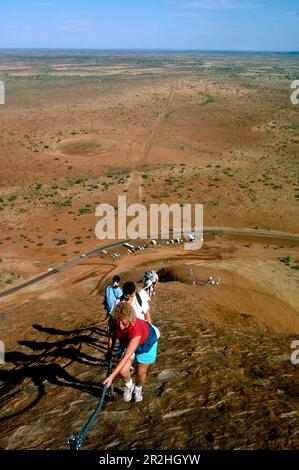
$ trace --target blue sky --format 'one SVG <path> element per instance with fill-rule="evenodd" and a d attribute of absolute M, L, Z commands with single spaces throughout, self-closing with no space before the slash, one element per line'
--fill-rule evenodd
<path fill-rule="evenodd" d="M 0 0 L 0 48 L 77 48 L 189 49 L 212 50 L 251 50 L 290 51 L 299 50 L 299 0 L 161 0 Z"/>

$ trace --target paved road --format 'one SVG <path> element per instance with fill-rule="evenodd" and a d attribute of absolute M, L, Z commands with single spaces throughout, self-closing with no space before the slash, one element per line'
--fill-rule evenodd
<path fill-rule="evenodd" d="M 1 292 L 0 293 L 0 298 L 4 297 L 26 288 L 38 282 L 46 279 L 50 277 L 82 262 L 87 258 L 103 251 L 104 250 L 110 250 L 121 246 L 125 243 L 131 243 L 137 240 L 129 239 L 127 240 L 120 241 L 96 248 L 90 251 L 86 252 L 86 256 L 84 257 L 79 256 L 67 262 L 57 266 L 49 272 L 40 275 L 21 284 Z M 202 232 L 205 234 L 234 236 L 241 237 L 263 238 L 274 239 L 278 239 L 282 241 L 299 241 L 299 235 L 295 234 L 272 233 L 259 231 L 242 230 L 225 229 L 227 228 L 219 229 L 207 229 Z M 153 239 L 159 237 L 152 237 Z"/>

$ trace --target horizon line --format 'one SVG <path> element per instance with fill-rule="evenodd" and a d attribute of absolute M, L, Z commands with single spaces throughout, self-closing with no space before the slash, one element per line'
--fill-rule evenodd
<path fill-rule="evenodd" d="M 173 48 L 93 48 L 83 47 L 85 48 L 77 47 L 0 47 L 0 51 L 9 50 L 32 51 L 46 50 L 49 51 L 141 51 L 145 51 L 178 52 L 228 52 L 235 53 L 239 52 L 258 53 L 299 53 L 299 50 L 295 50 L 263 49 L 256 50 L 252 49 L 193 49 L 185 48 L 187 49 Z"/>

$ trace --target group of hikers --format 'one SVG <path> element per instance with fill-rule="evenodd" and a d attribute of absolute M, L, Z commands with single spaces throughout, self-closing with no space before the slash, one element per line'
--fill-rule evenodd
<path fill-rule="evenodd" d="M 130 402 L 134 393 L 135 402 L 139 402 L 143 400 L 143 395 L 142 390 L 150 364 L 155 363 L 157 354 L 158 342 L 160 335 L 158 328 L 152 324 L 150 308 L 150 302 L 152 295 L 155 295 L 158 281 L 158 274 L 153 270 L 146 272 L 143 277 L 143 289 L 138 289 L 133 281 L 126 282 L 120 288 L 120 276 L 113 276 L 112 284 L 107 286 L 105 292 L 104 307 L 108 316 L 108 330 L 109 334 L 108 343 L 108 350 L 106 356 L 106 360 L 111 360 L 117 339 L 119 343 L 117 352 L 118 364 L 104 381 L 103 384 L 109 388 L 116 376 L 120 375 L 124 381 L 124 387 L 123 398 L 125 402 Z M 133 363 L 135 363 L 136 384 L 134 385 L 131 374 Z"/>

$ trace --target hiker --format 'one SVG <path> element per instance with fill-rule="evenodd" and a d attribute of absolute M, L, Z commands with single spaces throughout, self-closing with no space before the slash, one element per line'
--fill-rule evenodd
<path fill-rule="evenodd" d="M 151 270 L 152 276 L 152 287 L 153 295 L 155 295 L 157 286 L 159 279 L 159 277 L 156 271 L 155 270 Z"/>
<path fill-rule="evenodd" d="M 123 294 L 122 290 L 119 286 L 120 281 L 120 277 L 117 275 L 113 277 L 112 284 L 107 286 L 105 292 L 105 296 L 103 304 L 106 311 L 108 315 L 111 315 L 112 311 L 115 306 L 120 300 Z"/>
<path fill-rule="evenodd" d="M 108 340 L 108 351 L 106 357 L 107 360 L 111 359 L 117 338 L 120 342 L 120 345 L 125 348 L 124 353 L 118 364 L 109 376 L 104 380 L 103 384 L 109 388 L 116 376 L 120 374 L 125 383 L 123 395 L 124 401 L 128 402 L 132 399 L 133 391 L 134 393 L 135 402 L 139 402 L 143 400 L 142 388 L 145 382 L 146 377 L 149 365 L 155 363 L 156 359 L 158 343 L 160 333 L 158 329 L 144 320 L 137 318 L 132 304 L 127 301 L 122 301 L 114 307 L 110 321 L 110 336 Z M 136 364 L 135 370 L 136 374 L 136 383 L 135 387 L 131 375 L 131 366 L 135 358 Z"/>
<path fill-rule="evenodd" d="M 144 291 L 148 294 L 150 300 L 153 291 L 153 287 L 152 276 L 151 272 L 145 272 L 144 276 L 143 277 L 143 287 Z"/>
<path fill-rule="evenodd" d="M 146 320 L 150 323 L 152 323 L 151 315 L 150 311 L 148 294 L 142 289 L 136 289 L 134 282 L 126 282 L 123 286 L 123 295 L 120 300 L 123 300 L 129 303 L 133 308 L 135 312 L 137 318 L 141 319 Z"/>

